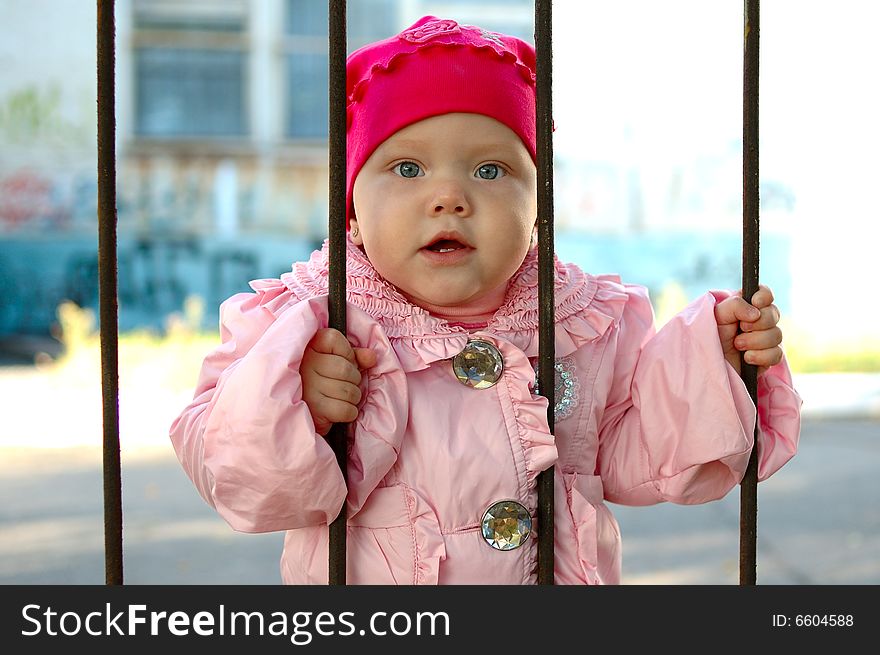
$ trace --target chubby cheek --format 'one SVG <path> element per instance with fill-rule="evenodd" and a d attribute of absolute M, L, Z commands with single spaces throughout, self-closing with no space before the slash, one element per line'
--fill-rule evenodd
<path fill-rule="evenodd" d="M 492 246 L 492 251 L 486 263 L 494 270 L 496 276 L 509 278 L 517 271 L 528 252 L 531 244 L 532 230 L 532 223 L 518 223 L 514 225 L 509 225 L 503 229 L 501 234 L 495 234 L 489 242 Z"/>
<path fill-rule="evenodd" d="M 378 230 L 374 229 L 364 233 L 364 241 L 363 248 L 372 265 L 382 277 L 396 284 L 400 281 L 404 265 L 401 251 L 394 247 L 395 240 L 393 234 L 383 234 L 382 229 Z"/>
<path fill-rule="evenodd" d="M 507 247 L 524 257 L 530 247 L 535 226 L 535 219 L 533 216 L 528 218 L 522 216 L 506 229 L 508 242 Z"/>

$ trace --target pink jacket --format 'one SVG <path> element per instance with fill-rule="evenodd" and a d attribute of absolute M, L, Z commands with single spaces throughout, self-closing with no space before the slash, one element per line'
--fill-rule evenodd
<path fill-rule="evenodd" d="M 316 433 L 308 408 L 302 400 L 299 362 L 315 330 L 327 325 L 327 246 L 279 279 L 253 281 L 254 294 L 237 294 L 221 305 L 221 345 L 205 359 L 193 401 L 174 422 L 170 434 L 177 455 L 202 496 L 236 530 L 246 532 L 287 531 L 280 567 L 285 584 L 327 584 L 328 526 L 348 499 L 348 583 L 353 584 L 533 584 L 538 541 L 531 537 L 518 549 L 497 551 L 484 540 L 480 527 L 484 511 L 498 500 L 514 499 L 535 515 L 537 473 L 555 464 L 555 572 L 557 584 L 614 584 L 620 581 L 620 533 L 605 500 L 626 505 L 646 505 L 664 501 L 693 505 L 721 498 L 742 480 L 752 446 L 756 414 L 759 425 L 759 479 L 764 480 L 795 455 L 798 439 L 800 401 L 784 361 L 760 377 L 757 413 L 742 382 L 722 356 L 712 307 L 725 293 L 706 293 L 654 334 L 652 309 L 645 288 L 622 284 L 617 276 L 589 276 L 573 265 L 556 264 L 556 435 L 549 434 L 545 398 L 533 394 L 537 354 L 537 254 L 532 250 L 512 280 L 505 302 L 485 329 L 470 333 L 495 345 L 504 358 L 504 371 L 498 383 L 484 390 L 464 385 L 454 376 L 450 360 L 467 344 L 469 333 L 412 305 L 380 278 L 357 248 L 348 247 L 348 336 L 355 345 L 375 349 L 379 363 L 365 374 L 359 418 L 350 425 L 348 491 L 330 446 Z"/>

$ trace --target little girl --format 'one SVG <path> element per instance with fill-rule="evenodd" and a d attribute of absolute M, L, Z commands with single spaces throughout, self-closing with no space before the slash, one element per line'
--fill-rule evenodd
<path fill-rule="evenodd" d="M 758 420 L 758 477 L 763 481 L 792 457 L 798 445 L 800 404 L 780 347 L 779 315 L 769 288 L 761 287 L 749 304 L 734 293 L 712 292 L 698 298 L 655 335 L 647 291 L 610 276 L 590 276 L 571 264 L 555 263 L 556 374 L 555 435 L 549 432 L 546 399 L 537 394 L 535 368 L 538 351 L 534 49 L 516 38 L 428 16 L 393 38 L 363 47 L 348 58 L 348 337 L 327 327 L 328 245 L 279 279 L 253 281 L 254 294 L 237 294 L 221 305 L 221 345 L 205 359 L 193 401 L 170 428 L 176 453 L 204 499 L 237 531 L 286 531 L 280 574 L 286 584 L 328 583 L 328 525 L 348 502 L 347 575 L 350 584 L 534 584 L 536 580 L 536 477 L 555 464 L 555 582 L 559 584 L 617 584 L 621 577 L 619 528 L 604 500 L 634 506 L 670 501 L 690 505 L 719 499 L 739 483 L 746 469 Z M 334 422 L 349 422 L 348 489 L 324 435 Z M 741 350 L 760 372 L 756 409 L 738 375 Z"/>

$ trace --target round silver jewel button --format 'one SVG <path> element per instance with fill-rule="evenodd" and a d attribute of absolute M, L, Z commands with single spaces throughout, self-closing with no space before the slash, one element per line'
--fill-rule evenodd
<path fill-rule="evenodd" d="M 482 535 L 486 542 L 493 548 L 504 551 L 512 550 L 521 546 L 529 537 L 532 527 L 532 519 L 524 506 L 514 500 L 507 500 L 494 503 L 486 510 L 481 522 Z"/>
<path fill-rule="evenodd" d="M 462 351 L 453 358 L 452 363 L 454 372 L 458 380 L 464 384 L 479 389 L 484 389 L 493 386 L 500 378 L 503 371 L 503 359 L 499 350 L 491 342 L 475 339 L 468 342 Z"/>

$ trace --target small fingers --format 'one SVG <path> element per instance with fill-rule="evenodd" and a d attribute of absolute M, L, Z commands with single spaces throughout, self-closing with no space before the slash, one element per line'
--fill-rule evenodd
<path fill-rule="evenodd" d="M 774 299 L 773 291 L 765 285 L 759 285 L 758 290 L 752 295 L 752 305 L 759 308 L 769 307 Z"/>
<path fill-rule="evenodd" d="M 361 400 L 362 393 L 359 387 L 362 377 L 355 352 L 348 340 L 341 332 L 327 327 L 316 332 L 306 349 L 300 368 L 303 384 L 302 389 L 303 399 L 308 406 L 314 420 L 316 429 L 322 435 L 327 433 L 333 423 L 348 423 L 354 421 L 358 415 L 357 406 Z"/>
<path fill-rule="evenodd" d="M 315 353 L 311 359 L 314 371 L 321 377 L 332 381 L 345 382 L 356 385 L 360 384 L 362 376 L 358 368 L 354 363 L 339 355 L 329 354 Z"/>
<path fill-rule="evenodd" d="M 718 325 L 725 325 L 734 324 L 743 321 L 757 321 L 760 317 L 760 311 L 738 296 L 731 296 L 718 303 L 715 307 L 715 317 Z"/>
<path fill-rule="evenodd" d="M 354 350 L 357 366 L 363 370 L 368 369 L 376 365 L 378 359 L 376 354 L 372 349 L 366 348 L 355 348 Z"/>
<path fill-rule="evenodd" d="M 314 403 L 314 407 L 309 406 L 313 413 L 322 416 L 328 423 L 349 423 L 354 421 L 358 415 L 358 410 L 355 405 L 340 399 L 325 396 Z"/>
<path fill-rule="evenodd" d="M 780 345 L 782 341 L 782 331 L 777 327 L 764 330 L 739 334 L 734 340 L 734 347 L 738 350 L 743 351 L 743 360 L 747 363 L 766 369 L 782 361 L 783 353 Z"/>
<path fill-rule="evenodd" d="M 781 347 L 777 346 L 776 347 L 762 350 L 746 350 L 743 356 L 746 363 L 758 366 L 764 368 L 768 368 L 782 362 L 783 353 Z"/>
<path fill-rule="evenodd" d="M 334 400 L 338 400 L 355 406 L 360 402 L 362 395 L 360 388 L 354 384 L 346 382 L 340 382 L 333 380 L 323 380 L 318 384 L 317 391 L 327 398 Z"/>
<path fill-rule="evenodd" d="M 337 355 L 342 357 L 353 363 L 355 362 L 355 356 L 353 348 L 345 336 L 340 332 L 332 328 L 322 328 L 317 331 L 307 346 L 317 353 Z"/>
<path fill-rule="evenodd" d="M 774 327 L 778 324 L 780 317 L 780 311 L 775 305 L 771 304 L 760 309 L 760 318 L 756 321 L 741 321 L 740 328 L 743 332 L 750 332 L 770 329 Z"/>
<path fill-rule="evenodd" d="M 303 399 L 307 405 L 315 423 L 316 430 L 319 434 L 326 435 L 333 423 L 349 423 L 355 420 L 359 414 L 357 406 L 361 398 L 361 390 L 355 385 L 317 377 L 310 386 L 303 388 Z"/>
<path fill-rule="evenodd" d="M 769 329 L 753 332 L 743 333 L 736 336 L 734 340 L 734 346 L 737 350 L 744 351 L 756 351 L 770 349 L 780 345 L 782 341 L 782 332 L 777 326 Z"/>

